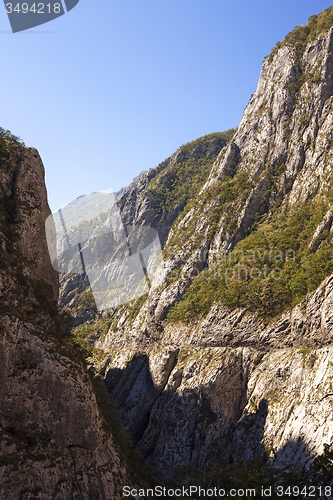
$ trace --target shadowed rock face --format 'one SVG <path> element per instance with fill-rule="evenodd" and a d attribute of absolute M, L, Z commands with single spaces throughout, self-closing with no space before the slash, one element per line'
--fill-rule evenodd
<path fill-rule="evenodd" d="M 15 499 L 32 494 L 44 499 L 71 499 L 75 494 L 88 500 L 93 494 L 98 498 L 112 499 L 118 495 L 121 483 L 125 477 L 125 472 L 121 465 L 111 437 L 104 432 L 103 423 L 98 411 L 95 397 L 87 374 L 83 367 L 69 357 L 73 352 L 68 352 L 49 340 L 35 336 L 31 325 L 15 324 L 6 321 L 3 326 L 5 332 L 0 345 L 0 357 L 1 365 L 0 382 L 1 386 L 0 437 L 1 448 L 0 455 L 1 470 L 0 477 L 0 498 Z"/>
<path fill-rule="evenodd" d="M 6 169 L 4 160 L 0 173 L 0 185 L 1 195 L 7 204 L 8 214 L 11 218 L 10 224 L 14 225 L 19 235 L 18 245 L 24 257 L 31 261 L 30 276 L 33 280 L 45 279 L 52 286 L 56 300 L 59 294 L 58 273 L 52 268 L 47 245 L 45 231 L 45 221 L 51 212 L 47 202 L 44 167 L 37 150 L 30 148 L 15 153 L 7 162 L 7 167 L 9 162 L 10 166 Z"/>
<path fill-rule="evenodd" d="M 293 470 L 309 465 L 313 456 L 323 453 L 323 445 L 332 441 L 331 389 L 333 350 L 331 346 L 318 349 L 281 349 L 265 352 L 245 347 L 234 348 L 226 347 L 187 348 L 179 351 L 176 358 L 170 347 L 159 351 L 148 351 L 138 364 L 135 351 L 109 350 L 105 379 L 111 395 L 119 405 L 122 422 L 147 462 L 155 466 L 167 478 L 171 478 L 175 472 L 185 467 L 202 468 L 219 465 L 225 466 L 233 462 L 244 464 L 253 460 L 264 461 L 268 459 L 278 467 L 293 465 Z M 166 375 L 162 386 L 154 392 L 154 381 L 162 374 Z M 167 358 L 171 369 L 165 371 Z"/>
<path fill-rule="evenodd" d="M 60 325 L 55 322 L 52 306 L 52 290 L 56 299 L 58 295 L 58 274 L 52 269 L 45 237 L 45 221 L 50 213 L 44 181 L 44 168 L 37 150 L 17 147 L 2 156 L 0 162 L 0 183 L 1 205 L 0 234 L 1 252 L 0 283 L 1 297 L 0 320 L 0 498 L 10 500 L 15 500 L 19 498 L 64 499 L 80 498 L 88 500 L 92 498 L 111 499 L 120 497 L 121 486 L 126 480 L 126 472 L 115 449 L 112 437 L 106 430 L 97 406 L 96 399 L 88 374 L 78 360 L 73 347 L 61 337 Z M 44 298 L 45 309 L 40 305 Z"/>

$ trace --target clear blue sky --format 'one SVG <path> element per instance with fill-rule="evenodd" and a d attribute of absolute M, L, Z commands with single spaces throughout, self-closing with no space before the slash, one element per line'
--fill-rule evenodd
<path fill-rule="evenodd" d="M 53 212 L 80 195 L 111 188 L 115 191 L 128 184 L 141 171 L 155 166 L 184 143 L 206 134 L 237 126 L 243 111 L 256 87 L 263 59 L 269 53 L 272 46 L 297 24 L 305 24 L 310 15 L 317 14 L 332 4 L 328 0 L 263 0 L 226 2 L 219 0 L 81 0 L 79 4 L 67 14 L 49 23 L 25 32 L 12 34 L 4 6 L 0 4 L 1 76 L 1 126 L 22 138 L 27 145 L 38 148 L 45 166 L 49 202 Z"/>

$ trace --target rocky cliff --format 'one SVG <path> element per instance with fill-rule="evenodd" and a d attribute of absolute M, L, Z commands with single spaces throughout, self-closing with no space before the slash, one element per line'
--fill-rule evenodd
<path fill-rule="evenodd" d="M 83 499 L 100 498 L 107 499 L 120 498 L 122 484 L 129 482 L 129 474 L 120 455 L 120 449 L 113 439 L 109 429 L 115 422 L 106 423 L 97 404 L 107 405 L 107 399 L 103 401 L 100 391 L 96 397 L 89 375 L 72 346 L 66 339 L 66 317 L 59 314 L 55 299 L 58 295 L 58 273 L 52 268 L 45 236 L 45 221 L 50 212 L 48 205 L 44 180 L 44 167 L 36 149 L 28 149 L 15 137 L 1 129 L 0 134 L 0 232 L 1 250 L 0 281 L 1 295 L 0 318 L 0 497 L 7 500 L 30 499 Z"/>
<path fill-rule="evenodd" d="M 202 468 L 256 460 L 279 467 L 308 468 L 316 455 L 322 454 L 325 444 L 332 445 L 332 280 L 333 265 L 332 242 L 332 217 L 333 11 L 331 7 L 318 16 L 312 16 L 307 26 L 295 28 L 264 61 L 256 92 L 252 96 L 236 132 L 230 135 L 211 165 L 207 142 L 182 146 L 176 153 L 124 193 L 119 203 L 122 219 L 128 224 L 147 224 L 159 229 L 165 259 L 155 274 L 148 296 L 109 311 L 95 323 L 90 322 L 77 328 L 74 335 L 105 353 L 89 359 L 104 377 L 110 393 L 118 404 L 123 424 L 148 463 L 155 465 L 164 476 L 170 479 L 177 469 Z M 199 153 L 207 167 L 188 197 L 178 191 L 180 183 L 179 167 Z"/>
<path fill-rule="evenodd" d="M 248 461 L 270 459 L 277 467 L 288 466 L 297 462 L 299 467 L 309 465 L 313 456 L 322 454 L 324 445 L 332 443 L 332 382 L 333 378 L 332 319 L 332 276 L 317 291 L 310 295 L 297 307 L 276 322 L 266 325 L 243 310 L 227 311 L 216 305 L 205 319 L 192 326 L 179 325 L 166 328 L 160 346 L 140 352 L 123 348 L 115 348 L 117 332 L 108 335 L 96 344 L 108 353 L 97 369 L 102 370 L 108 389 L 119 406 L 123 423 L 146 460 L 169 477 L 179 468 L 190 466 L 202 470 L 206 467 L 218 463 L 224 466 L 234 462 L 244 464 Z"/>

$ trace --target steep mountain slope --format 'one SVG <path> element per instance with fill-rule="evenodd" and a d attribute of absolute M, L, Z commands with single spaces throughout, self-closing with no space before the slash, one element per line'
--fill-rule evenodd
<path fill-rule="evenodd" d="M 130 223 L 154 225 L 160 232 L 165 260 L 156 273 L 148 296 L 108 312 L 105 317 L 78 327 L 74 332 L 76 340 L 104 351 L 104 357 L 93 355 L 90 360 L 104 377 L 112 397 L 117 401 L 124 425 L 147 460 L 170 478 L 177 468 L 201 468 L 256 459 L 281 467 L 285 465 L 309 466 L 314 456 L 323 453 L 324 445 L 332 445 L 333 424 L 331 415 L 332 395 L 332 282 L 333 262 L 332 245 L 333 37 L 333 7 L 312 18 L 307 26 L 295 28 L 264 61 L 256 92 L 252 96 L 234 136 L 221 150 L 204 181 L 181 203 L 173 193 L 182 188 L 180 183 L 164 181 L 163 175 L 172 177 L 173 160 L 168 160 L 167 174 L 162 174 L 163 164 L 155 170 L 156 185 L 138 184 L 124 194 L 119 203 L 123 219 Z M 164 210 L 158 211 L 160 198 Z M 172 159 L 182 153 L 181 147 Z"/>
<path fill-rule="evenodd" d="M 112 412 L 108 410 L 108 402 L 97 382 L 93 382 L 98 391 L 96 396 L 89 376 L 73 347 L 65 338 L 68 333 L 68 316 L 59 314 L 55 298 L 58 294 L 58 275 L 51 266 L 45 235 L 45 221 L 50 212 L 47 202 L 43 164 L 36 150 L 27 148 L 8 132 L 0 128 L 0 235 L 1 249 L 0 282 L 1 293 L 0 316 L 0 497 L 7 500 L 30 499 L 63 499 L 120 498 L 122 484 L 132 481 L 124 465 L 123 450 L 116 444 L 110 432 L 112 426 L 120 432 L 116 420 L 111 420 Z M 110 419 L 107 425 L 100 411 L 97 402 L 108 412 Z"/>
<path fill-rule="evenodd" d="M 108 214 L 102 213 L 90 220 L 83 214 L 81 223 L 72 227 L 58 239 L 58 261 L 61 266 L 64 260 L 62 249 L 67 247 L 67 241 L 71 242 L 85 240 L 86 244 L 82 243 L 83 248 L 89 247 L 89 241 L 98 240 L 92 245 L 100 248 L 102 241 L 100 234 L 109 231 L 109 227 L 119 223 L 120 217 L 123 227 L 151 227 L 158 232 L 159 238 L 162 245 L 176 217 L 201 189 L 208 176 L 212 165 L 218 153 L 233 135 L 236 130 L 231 130 L 226 132 L 211 134 L 183 146 L 171 157 L 167 159 L 155 168 L 143 174 L 131 184 L 119 201 L 117 210 L 112 207 Z M 74 275 L 74 273 L 61 276 L 61 283 L 60 306 L 68 308 L 75 319 L 75 326 L 96 316 L 97 311 L 93 298 L 89 292 L 89 283 L 83 275 Z M 80 258 L 75 245 L 73 258 L 67 259 L 65 269 L 81 269 Z M 120 237 L 118 252 L 123 246 L 121 232 L 113 237 L 117 241 Z M 113 241 L 109 240 L 108 246 L 114 245 Z M 87 262 L 88 268 L 91 263 Z"/>

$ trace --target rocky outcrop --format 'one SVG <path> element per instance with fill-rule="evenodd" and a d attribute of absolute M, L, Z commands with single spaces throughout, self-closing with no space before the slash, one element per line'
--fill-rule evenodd
<path fill-rule="evenodd" d="M 157 341 L 153 342 L 149 337 L 133 337 L 137 325 L 133 324 L 131 336 L 119 335 L 119 329 L 127 329 L 125 320 L 115 332 L 110 329 L 106 336 L 96 340 L 96 347 L 108 350 L 116 347 L 121 348 L 141 349 L 157 348 L 161 346 L 173 346 L 177 348 L 190 347 L 218 347 L 227 346 L 238 347 L 242 346 L 252 347 L 260 351 L 267 352 L 273 349 L 293 347 L 298 348 L 305 346 L 314 348 L 332 344 L 333 326 L 333 276 L 329 276 L 316 291 L 310 294 L 299 304 L 276 321 L 268 323 L 259 318 L 257 314 L 251 314 L 244 309 L 231 310 L 219 305 L 214 305 L 207 316 L 200 320 L 187 324 L 174 324 L 165 326 Z"/>
<path fill-rule="evenodd" d="M 276 466 L 292 464 L 297 459 L 299 466 L 307 464 L 311 455 L 323 453 L 323 443 L 331 443 L 332 430 L 330 397 L 324 398 L 330 392 L 332 348 L 311 353 L 304 350 L 280 350 L 271 355 L 266 355 L 260 360 L 258 353 L 249 349 L 212 348 L 208 349 L 195 349 L 181 354 L 162 395 L 152 409 L 149 424 L 138 446 L 149 463 L 158 464 L 159 469 L 171 474 L 174 468 L 188 466 L 201 469 L 216 464 L 227 465 L 232 462 L 245 463 L 252 460 L 262 460 L 268 457 Z"/>
<path fill-rule="evenodd" d="M 245 199 L 237 199 L 227 207 L 226 212 L 220 214 L 219 221 L 207 253 L 208 264 L 212 266 L 220 254 L 230 252 L 238 241 L 247 236 L 256 217 L 270 212 L 279 200 L 290 206 L 295 206 L 312 196 L 327 193 L 332 173 L 331 158 L 333 87 L 332 71 L 333 65 L 333 27 L 322 34 L 307 46 L 299 63 L 294 46 L 283 46 L 270 61 L 268 57 L 264 62 L 257 88 L 244 112 L 239 126 L 231 144 L 222 149 L 213 166 L 208 179 L 201 191 L 196 204 L 172 230 L 165 245 L 171 246 L 174 235 L 181 232 L 184 227 L 194 226 L 189 239 L 184 246 L 174 252 L 173 258 L 164 263 L 164 268 L 158 276 L 160 289 L 151 292 L 149 300 L 156 312 L 163 307 L 164 297 L 167 293 L 169 307 L 178 300 L 187 288 L 173 284 L 166 290 L 171 273 L 179 268 L 179 262 L 187 262 L 191 268 L 181 271 L 178 283 L 197 272 L 197 266 L 191 254 L 198 251 L 198 234 L 202 236 L 200 242 L 200 250 L 207 249 L 207 235 L 213 225 L 212 210 L 214 203 L 205 204 L 204 198 L 211 188 L 226 178 L 232 178 L 241 171 L 248 176 L 249 192 Z M 330 225 L 329 215 L 327 223 L 323 221 L 323 226 Z M 154 324 L 149 320 L 153 335 Z M 164 282 L 159 278 L 164 271 Z M 219 203 L 218 194 L 214 202 Z M 232 218 L 227 227 L 226 220 Z"/>
<path fill-rule="evenodd" d="M 93 387 L 87 372 L 73 347 L 64 337 L 63 316 L 59 315 L 54 299 L 58 296 L 58 275 L 52 267 L 45 238 L 45 221 L 50 213 L 44 181 L 44 168 L 36 150 L 26 149 L 17 139 L 0 129 L 0 184 L 1 200 L 0 235 L 2 263 L 0 269 L 1 308 L 0 317 L 0 498 L 10 500 L 36 498 L 53 500 L 102 498 L 106 500 L 121 497 L 121 485 L 130 480 L 110 431 L 111 422 L 106 423 L 100 412 Z M 104 404 L 108 404 L 107 395 Z"/>
<path fill-rule="evenodd" d="M 12 151 L 9 157 L 2 157 L 2 167 L 0 171 L 0 190 L 3 203 L 2 209 L 3 223 L 10 224 L 19 236 L 18 245 L 25 258 L 29 260 L 30 266 L 30 277 L 34 280 L 45 279 L 52 287 L 56 299 L 59 293 L 58 274 L 53 268 L 50 261 L 45 232 L 45 221 L 51 213 L 47 201 L 44 166 L 36 149 L 30 148 Z M 3 251 L 6 252 L 6 244 L 11 245 L 10 241 L 3 240 Z"/>
<path fill-rule="evenodd" d="M 68 345 L 60 346 L 50 339 L 37 337 L 33 325 L 7 322 L 6 320 L 0 346 L 1 371 L 0 376 L 1 391 L 0 432 L 0 496 L 9 500 L 20 498 L 69 499 L 74 495 L 87 500 L 93 496 L 106 499 L 120 498 L 121 486 L 126 480 L 126 470 L 121 463 L 112 438 L 104 429 L 105 425 L 98 409 L 95 396 L 86 370 L 74 359 L 75 353 L 72 347 Z"/>
<path fill-rule="evenodd" d="M 246 464 L 248 460 L 267 461 L 279 468 L 297 463 L 299 468 L 309 466 L 315 456 L 322 453 L 324 445 L 333 442 L 331 409 L 332 389 L 332 346 L 315 350 L 287 348 L 265 352 L 246 347 L 233 348 L 229 347 L 191 348 L 179 350 L 175 358 L 175 350 L 169 348 L 142 354 L 139 363 L 136 352 L 110 350 L 107 355 L 112 358 L 104 375 L 112 397 L 118 402 L 124 424 L 147 462 L 155 466 L 169 480 L 176 472 L 189 467 L 200 470 L 212 466 L 224 466 L 233 462 Z M 154 380 L 159 377 L 164 380 L 163 389 L 154 390 Z M 165 371 L 166 358 L 173 369 Z"/>
<path fill-rule="evenodd" d="M 243 463 L 254 460 L 267 461 L 281 468 L 297 461 L 299 468 L 310 465 L 314 456 L 323 453 L 323 446 L 332 442 L 331 396 L 332 392 L 332 337 L 333 333 L 332 292 L 332 275 L 318 289 L 282 318 L 267 325 L 255 315 L 250 315 L 244 310 L 231 311 L 215 306 L 206 318 L 189 326 L 183 325 L 168 326 L 153 350 L 142 351 L 142 345 L 149 346 L 148 341 L 142 338 L 136 339 L 141 352 L 139 365 L 136 351 L 128 351 L 125 339 L 113 332 L 95 344 L 107 352 L 107 361 L 103 368 L 108 389 L 119 406 L 123 423 L 148 463 L 153 464 L 168 478 L 185 467 L 198 468 L 208 467 L 213 464 L 227 465 L 232 462 Z M 158 379 L 163 381 L 156 392 L 153 381 Z M 113 348 L 122 339 L 122 349 Z M 143 418 L 139 434 L 137 423 Z"/>
<path fill-rule="evenodd" d="M 163 245 L 169 234 L 171 228 L 178 215 L 182 212 L 187 202 L 185 197 L 175 201 L 171 209 L 163 208 L 161 210 L 158 204 L 161 192 L 177 180 L 176 174 L 173 174 L 173 167 L 178 166 L 195 159 L 204 161 L 208 164 L 212 163 L 229 138 L 232 137 L 234 131 L 230 130 L 221 134 L 211 134 L 179 148 L 173 155 L 162 162 L 156 167 L 146 172 L 135 182 L 128 188 L 120 199 L 118 204 L 121 214 L 121 218 L 124 225 L 133 226 L 140 226 L 144 225 L 152 227 L 157 230 L 161 244 Z"/>
<path fill-rule="evenodd" d="M 70 311 L 73 318 L 73 328 L 88 321 L 96 318 L 98 315 L 93 295 L 90 289 L 89 282 L 86 275 L 82 274 L 64 274 L 60 275 L 59 300 L 59 306 L 62 310 L 65 308 Z"/>

